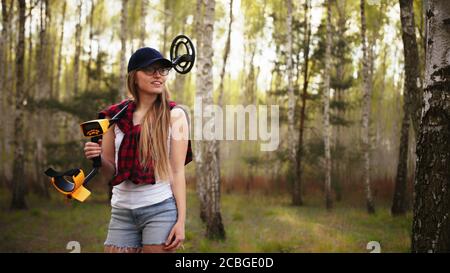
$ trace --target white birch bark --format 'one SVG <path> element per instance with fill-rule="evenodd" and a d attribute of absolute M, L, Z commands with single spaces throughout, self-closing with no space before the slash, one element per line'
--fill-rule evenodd
<path fill-rule="evenodd" d="M 450 252 L 450 190 L 449 186 L 450 176 L 450 65 L 450 6 L 447 0 L 428 0 L 426 25 L 427 33 L 426 65 L 425 69 L 424 92 L 422 107 L 422 114 L 417 145 L 417 164 L 414 187 L 415 191 L 412 236 L 412 252 Z"/>
<path fill-rule="evenodd" d="M 367 31 L 366 22 L 364 0 L 360 0 L 361 24 L 361 36 L 363 52 L 363 66 L 362 70 L 363 84 L 363 98 L 362 121 L 362 139 L 364 164 L 363 173 L 363 180 L 365 188 L 367 210 L 371 214 L 375 213 L 374 205 L 371 187 L 370 174 L 370 141 L 369 137 L 370 129 L 370 119 L 372 87 L 370 76 L 369 65 L 368 47 L 367 46 L 366 29 Z"/>

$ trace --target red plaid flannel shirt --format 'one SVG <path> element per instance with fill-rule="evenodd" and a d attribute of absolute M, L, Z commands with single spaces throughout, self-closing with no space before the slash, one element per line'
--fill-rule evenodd
<path fill-rule="evenodd" d="M 126 180 L 129 180 L 136 184 L 155 184 L 156 182 L 153 165 L 152 166 L 151 160 L 148 167 L 145 171 L 140 164 L 138 146 L 140 135 L 140 125 L 133 126 L 133 113 L 136 108 L 136 103 L 131 101 L 126 111 L 120 120 L 116 124 L 124 134 L 124 137 L 119 148 L 116 174 L 110 183 L 114 186 L 119 184 Z M 112 117 L 123 108 L 128 100 L 125 100 L 120 103 L 111 106 L 99 113 L 99 118 L 104 118 L 105 116 Z M 186 156 L 185 165 L 192 161 L 192 154 L 191 141 L 188 139 L 188 147 Z M 177 104 L 173 101 L 169 101 L 169 108 L 171 109 Z"/>

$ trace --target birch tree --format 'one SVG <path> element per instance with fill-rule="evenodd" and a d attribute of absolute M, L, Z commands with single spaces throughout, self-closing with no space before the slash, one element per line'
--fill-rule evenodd
<path fill-rule="evenodd" d="M 94 19 L 95 5 L 96 5 L 94 0 L 91 0 L 91 6 L 89 18 L 89 44 L 88 59 L 87 63 L 86 76 L 85 89 L 89 91 L 90 86 L 90 82 L 91 78 L 90 73 L 91 75 L 91 67 L 93 51 L 92 46 L 94 35 L 93 31 L 94 25 Z"/>
<path fill-rule="evenodd" d="M 199 102 L 203 104 L 203 97 L 204 75 L 202 70 L 205 56 L 203 49 L 203 33 L 205 28 L 203 20 L 204 12 L 203 0 L 197 0 L 196 7 L 197 12 L 196 21 L 197 55 L 196 64 L 197 68 L 196 83 L 196 90 L 194 107 L 198 107 L 197 103 Z M 196 189 L 200 204 L 200 218 L 203 222 L 207 222 L 206 190 L 206 184 L 205 177 L 203 174 L 203 169 L 204 161 L 203 156 L 204 144 L 202 140 L 194 140 L 194 159 L 196 166 Z M 194 115 L 194 124 L 203 124 L 202 115 Z M 197 130 L 196 126 L 193 130 Z M 203 128 L 200 128 L 201 132 Z"/>
<path fill-rule="evenodd" d="M 81 19 L 82 5 L 82 1 L 80 0 L 78 1 L 77 10 L 78 21 L 75 30 L 75 53 L 74 58 L 73 79 L 73 94 L 76 95 L 78 94 L 79 86 L 79 71 L 80 65 L 79 65 L 81 50 Z"/>
<path fill-rule="evenodd" d="M 405 71 L 404 92 L 403 115 L 401 131 L 399 154 L 393 203 L 391 210 L 393 215 L 402 215 L 406 213 L 407 207 L 406 201 L 407 169 L 410 120 L 413 120 L 413 128 L 417 135 L 419 125 L 419 121 L 417 111 L 420 100 L 416 99 L 422 96 L 419 66 L 416 64 L 419 59 L 418 48 L 416 38 L 414 12 L 412 0 L 400 0 L 400 12 L 402 28 L 402 34 L 404 53 L 404 67 Z"/>
<path fill-rule="evenodd" d="M 370 129 L 370 121 L 371 101 L 372 87 L 369 69 L 369 60 L 367 43 L 366 32 L 367 31 L 366 22 L 364 0 L 360 0 L 361 26 L 361 38 L 363 54 L 363 64 L 362 68 L 363 86 L 363 98 L 362 121 L 362 140 L 364 164 L 363 175 L 363 180 L 365 188 L 367 210 L 369 214 L 375 213 L 375 209 L 372 194 L 370 176 L 370 141 L 369 137 Z"/>
<path fill-rule="evenodd" d="M 295 109 L 296 99 L 294 94 L 293 85 L 293 72 L 292 51 L 293 53 L 292 44 L 292 0 L 287 0 L 287 18 L 286 22 L 287 28 L 287 56 L 288 90 L 288 134 L 291 136 L 288 141 L 289 156 L 290 160 L 291 167 L 291 171 L 293 175 L 293 204 L 296 204 L 296 193 L 300 190 L 297 188 L 299 185 L 298 180 L 296 175 L 297 173 L 296 168 L 297 168 L 296 145 L 296 140 L 294 136 L 296 135 L 295 126 Z"/>
<path fill-rule="evenodd" d="M 8 90 L 8 76 L 10 68 L 8 57 L 10 30 L 12 10 L 14 1 L 7 2 L 7 0 L 1 0 L 2 11 L 0 45 L 0 92 L 1 100 L 0 115 L 7 121 L 13 120 L 11 113 L 14 106 L 11 106 L 13 97 L 5 95 L 5 90 Z M 11 122 L 5 122 L 0 129 L 1 133 L 0 140 L 1 149 L 0 155 L 3 162 L 0 165 L 1 177 L 6 179 L 9 174 L 9 178 L 11 173 L 10 161 L 5 160 L 12 155 L 12 147 L 9 145 L 12 135 L 11 135 L 13 123 Z"/>
<path fill-rule="evenodd" d="M 229 22 L 228 27 L 227 38 L 223 55 L 223 64 L 220 75 L 220 82 L 218 90 L 219 93 L 218 98 L 218 105 L 223 108 L 224 83 L 227 62 L 230 50 L 231 42 L 231 35 L 233 19 L 233 10 L 232 12 L 233 4 L 233 0 L 230 0 L 229 5 Z M 220 158 L 220 147 L 219 143 L 215 140 L 216 146 L 216 152 L 217 164 L 218 172 L 220 175 L 220 167 L 221 163 Z"/>
<path fill-rule="evenodd" d="M 67 6 L 67 2 L 64 1 L 62 8 L 62 16 L 60 26 L 61 30 L 59 39 L 58 52 L 57 68 L 56 79 L 56 87 L 55 89 L 58 95 L 56 98 L 57 100 L 61 98 L 59 98 L 59 94 L 61 94 L 60 89 L 61 78 L 62 60 L 62 51 L 64 36 L 64 25 L 66 13 Z"/>
<path fill-rule="evenodd" d="M 450 190 L 449 186 L 450 180 L 450 62 L 448 54 L 450 50 L 450 6 L 446 0 L 428 0 L 426 27 L 427 37 L 426 59 L 422 113 L 417 145 L 417 162 L 414 186 L 415 191 L 412 234 L 412 252 L 450 252 Z"/>
<path fill-rule="evenodd" d="M 304 150 L 304 135 L 305 127 L 306 111 L 307 101 L 309 82 L 310 73 L 309 69 L 310 63 L 310 55 L 311 33 L 311 0 L 305 0 L 304 5 L 304 33 L 303 58 L 304 58 L 302 71 L 303 73 L 303 79 L 301 101 L 300 118 L 299 133 L 296 155 L 297 153 L 297 165 L 296 169 L 297 173 L 296 179 L 294 181 L 293 200 L 293 204 L 299 206 L 303 205 L 302 189 L 302 185 L 303 169 L 302 169 Z"/>
<path fill-rule="evenodd" d="M 220 171 L 217 167 L 216 146 L 214 141 L 205 141 L 204 146 L 205 153 L 203 154 L 204 170 L 203 175 L 205 176 L 207 212 L 207 221 L 206 234 L 208 238 L 219 239 L 225 239 L 225 233 L 220 208 Z M 205 2 L 204 29 L 203 42 L 202 49 L 204 53 L 204 57 L 202 69 L 204 84 L 201 88 L 204 99 L 203 101 L 205 106 L 212 105 L 213 103 L 213 75 L 212 71 L 213 63 L 213 47 L 212 47 L 214 28 L 215 0 L 209 0 Z"/>
<path fill-rule="evenodd" d="M 44 100 L 54 98 L 54 95 L 52 91 L 54 55 L 52 53 L 54 49 L 51 37 L 51 8 L 49 0 L 40 1 L 40 21 L 39 42 L 37 45 L 37 58 L 36 62 L 37 80 L 37 89 L 32 96 L 33 99 Z M 45 168 L 47 153 L 45 145 L 51 139 L 51 135 L 55 135 L 54 128 L 48 125 L 55 124 L 54 120 L 54 116 L 50 115 L 46 112 L 40 115 L 34 115 L 24 121 L 32 121 L 25 124 L 31 134 L 37 130 L 42 130 L 42 132 L 33 137 L 26 138 L 32 140 L 35 148 L 33 161 L 35 172 L 38 174 Z M 48 180 L 42 175 L 36 175 L 36 181 L 38 185 L 38 194 L 46 198 L 50 198 L 48 187 Z M 31 152 L 25 150 L 26 155 Z"/>
<path fill-rule="evenodd" d="M 146 32 L 146 22 L 147 12 L 148 0 L 142 0 L 141 3 L 141 12 L 140 16 L 141 16 L 140 20 L 141 26 L 140 24 L 139 47 L 141 48 L 145 46 Z"/>
<path fill-rule="evenodd" d="M 27 207 L 25 196 L 25 189 L 26 185 L 24 163 L 25 159 L 24 150 L 24 118 L 25 106 L 24 101 L 25 101 L 24 78 L 24 56 L 25 46 L 24 42 L 25 30 L 25 19 L 26 5 L 25 0 L 18 0 L 19 12 L 19 20 L 18 37 L 16 61 L 16 99 L 14 117 L 14 140 L 13 144 L 15 149 L 14 153 L 13 174 L 13 190 L 11 205 L 11 209 L 26 209 Z"/>

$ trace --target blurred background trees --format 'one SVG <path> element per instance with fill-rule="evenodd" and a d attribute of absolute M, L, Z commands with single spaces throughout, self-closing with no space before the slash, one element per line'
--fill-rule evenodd
<path fill-rule="evenodd" d="M 1 150 L 2 160 L 0 175 L 3 187 L 11 187 L 13 174 L 15 110 L 16 102 L 20 101 L 24 111 L 24 172 L 27 189 L 48 195 L 48 182 L 41 172 L 50 164 L 61 170 L 71 165 L 90 164 L 82 156 L 83 141 L 78 126 L 79 122 L 96 117 L 96 112 L 124 96 L 123 77 L 124 65 L 133 51 L 143 45 L 159 48 L 167 57 L 171 39 L 182 32 L 194 39 L 201 55 L 203 51 L 198 41 L 204 32 L 195 28 L 200 20 L 195 1 L 109 1 L 97 0 L 55 1 L 33 0 L 25 1 L 23 99 L 19 98 L 17 67 L 19 48 L 19 4 L 15 1 L 2 0 L 1 74 L 2 106 Z M 322 168 L 324 149 L 322 142 L 323 103 L 321 97 L 324 89 L 326 34 L 326 10 L 320 1 L 293 1 L 290 9 L 280 0 L 258 2 L 243 1 L 217 1 L 215 10 L 213 38 L 213 102 L 220 97 L 223 104 L 278 104 L 281 108 L 281 142 L 277 152 L 260 152 L 256 141 L 220 141 L 220 170 L 223 183 L 221 188 L 246 191 L 248 177 L 252 178 L 252 191 L 271 191 L 292 193 L 296 204 L 303 204 L 303 198 L 323 187 L 324 175 Z M 354 192 L 364 190 L 362 180 L 364 173 L 361 122 L 363 108 L 362 53 L 359 6 L 352 1 L 331 1 L 331 30 L 332 34 L 331 55 L 330 105 L 332 181 L 333 193 L 338 201 L 345 197 L 362 198 Z M 372 78 L 370 86 L 374 90 L 369 102 L 372 106 L 369 130 L 371 168 L 370 175 L 375 199 L 391 196 L 396 172 L 402 115 L 403 87 L 403 67 L 400 10 L 397 1 L 382 1 L 382 7 L 366 4 L 368 72 Z M 193 108 L 197 73 L 182 75 L 172 73 L 168 84 L 174 99 Z M 290 89 L 295 112 L 291 121 L 293 133 L 287 131 L 288 95 Z M 296 163 L 279 156 L 289 149 L 288 141 L 294 141 L 297 152 L 293 153 Z M 414 142 L 409 147 L 409 166 L 414 163 Z M 245 156 L 261 158 L 249 167 Z M 272 175 L 267 175 L 264 165 L 274 166 Z M 288 11 L 291 15 L 291 33 L 286 24 Z M 188 167 L 193 180 L 195 173 L 194 168 Z M 409 168 L 408 177 L 412 178 L 413 169 Z M 230 11 L 233 21 L 230 28 Z"/>
<path fill-rule="evenodd" d="M 193 109 L 195 97 L 200 97 L 206 103 L 280 106 L 280 145 L 275 152 L 261 152 L 258 141 L 219 141 L 212 144 L 195 142 L 195 163 L 187 166 L 189 186 L 195 188 L 201 200 L 217 200 L 214 209 L 204 213 L 217 215 L 211 221 L 217 224 L 219 234 L 226 235 L 220 226 L 220 194 L 237 192 L 290 195 L 294 206 L 307 205 L 317 199 L 332 202 L 348 202 L 374 213 L 377 203 L 392 203 L 392 213 L 402 215 L 411 208 L 416 156 L 415 152 L 425 60 L 426 30 L 424 1 L 340 1 L 227 0 L 216 1 L 140 0 L 81 0 L 63 1 L 41 0 L 1 0 L 0 77 L 1 104 L 0 151 L 0 186 L 11 190 L 14 196 L 12 208 L 26 207 L 25 196 L 31 191 L 49 199 L 50 184 L 42 172 L 49 166 L 61 170 L 76 167 L 89 168 L 91 163 L 82 156 L 83 142 L 78 123 L 95 118 L 98 111 L 124 97 L 126 63 L 132 52 L 143 46 L 156 47 L 168 58 L 170 43 L 175 36 L 182 33 L 194 39 L 198 52 L 197 64 L 192 73 L 182 75 L 172 72 L 168 84 L 174 100 Z M 105 183 L 91 183 L 101 189 Z"/>

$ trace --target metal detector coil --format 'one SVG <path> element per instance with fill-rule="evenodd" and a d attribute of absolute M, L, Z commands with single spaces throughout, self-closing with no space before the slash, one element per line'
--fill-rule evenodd
<path fill-rule="evenodd" d="M 195 49 L 193 44 L 191 40 L 187 36 L 183 35 L 177 35 L 173 41 L 170 48 L 170 58 L 172 62 L 174 68 L 177 72 L 181 74 L 185 74 L 189 72 L 193 67 L 195 60 Z"/>

